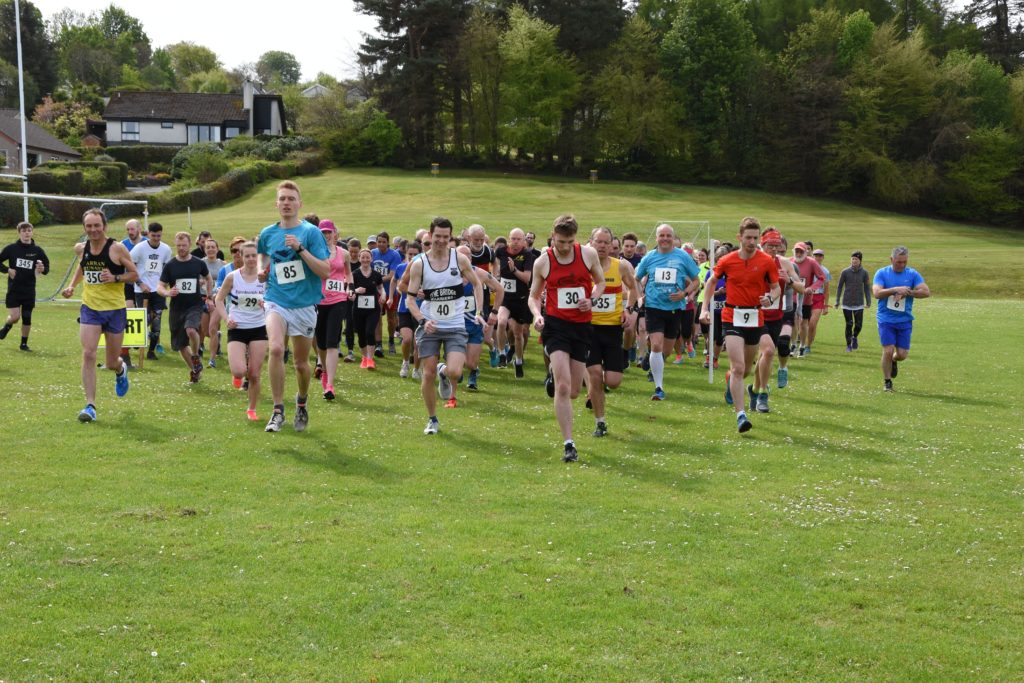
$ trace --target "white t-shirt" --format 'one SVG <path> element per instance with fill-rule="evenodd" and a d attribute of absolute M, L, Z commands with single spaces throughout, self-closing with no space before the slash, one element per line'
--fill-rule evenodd
<path fill-rule="evenodd" d="M 156 291 L 165 264 L 172 260 L 173 255 L 169 246 L 162 242 L 155 248 L 151 246 L 148 240 L 144 240 L 131 249 L 130 255 L 135 265 L 139 275 L 139 280 L 136 284 L 134 290 L 137 294 L 142 291 L 139 284 L 144 284 L 149 287 L 151 291 Z"/>

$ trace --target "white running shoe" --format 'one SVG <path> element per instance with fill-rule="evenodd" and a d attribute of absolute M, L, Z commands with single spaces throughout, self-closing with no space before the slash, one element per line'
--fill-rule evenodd
<path fill-rule="evenodd" d="M 404 360 L 401 367 L 399 375 L 402 378 L 409 378 L 409 364 L 407 360 Z"/>

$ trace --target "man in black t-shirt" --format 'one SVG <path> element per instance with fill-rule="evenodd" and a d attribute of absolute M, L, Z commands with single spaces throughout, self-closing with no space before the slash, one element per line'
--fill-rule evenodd
<path fill-rule="evenodd" d="M 179 351 L 190 371 L 190 383 L 197 383 L 204 367 L 198 352 L 200 340 L 199 332 L 203 311 L 204 297 L 200 294 L 202 282 L 207 292 L 213 292 L 213 282 L 206 263 L 190 253 L 191 239 L 188 232 L 178 232 L 175 237 L 176 256 L 164 266 L 158 287 L 158 294 L 170 297 L 169 318 L 172 350 Z"/>
<path fill-rule="evenodd" d="M 533 253 L 527 245 L 525 234 L 521 229 L 515 228 L 509 233 L 508 246 L 499 247 L 495 252 L 499 268 L 499 279 L 504 289 L 504 298 L 499 309 L 496 326 L 497 334 L 497 344 L 500 350 L 507 345 L 507 337 L 506 326 L 510 328 L 514 337 L 516 378 L 523 378 L 523 357 L 528 327 L 534 320 L 527 303 L 535 258 Z M 503 356 L 499 361 L 499 367 L 506 367 L 507 356 Z"/>

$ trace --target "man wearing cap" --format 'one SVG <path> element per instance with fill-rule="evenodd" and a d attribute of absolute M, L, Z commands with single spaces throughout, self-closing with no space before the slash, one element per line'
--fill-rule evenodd
<path fill-rule="evenodd" d="M 808 258 L 809 246 L 804 242 L 798 242 L 794 247 L 794 256 L 791 260 L 795 266 L 801 281 L 809 293 L 813 292 L 819 285 L 825 281 L 825 273 L 817 261 L 813 258 Z M 798 299 L 797 320 L 798 338 L 803 342 L 796 357 L 802 357 L 810 354 L 810 348 L 808 332 L 809 324 L 812 317 L 813 296 L 803 295 Z"/>
<path fill-rule="evenodd" d="M 862 254 L 859 250 L 851 253 L 851 265 L 841 272 L 836 289 L 835 309 L 842 308 L 845 321 L 846 352 L 852 352 L 858 348 L 858 336 L 862 328 L 864 309 L 870 308 L 871 294 L 867 272 L 862 267 Z"/>
<path fill-rule="evenodd" d="M 371 249 L 372 269 L 381 274 L 381 276 L 390 302 L 393 295 L 394 275 L 395 270 L 403 261 L 401 254 L 395 249 L 390 248 L 390 236 L 386 231 L 377 234 L 377 247 Z M 397 325 L 397 298 L 394 306 L 388 305 L 386 312 L 390 355 L 395 355 L 394 332 Z M 375 334 L 376 338 L 375 356 L 383 358 L 382 337 L 383 319 L 378 321 Z"/>
<path fill-rule="evenodd" d="M 822 315 L 827 315 L 829 310 L 828 299 L 830 293 L 831 273 L 823 264 L 825 253 L 821 248 L 813 248 L 812 257 L 820 265 L 825 277 L 824 282 L 819 282 L 812 293 L 812 307 L 811 316 L 808 326 L 806 345 L 808 354 L 816 336 L 817 327 Z"/>
<path fill-rule="evenodd" d="M 915 270 L 907 266 L 909 250 L 904 246 L 896 246 L 891 253 L 891 265 L 877 271 L 874 276 L 872 291 L 874 298 L 878 300 L 877 319 L 882 351 L 881 364 L 886 392 L 894 391 L 892 381 L 898 374 L 897 362 L 908 358 L 914 316 L 912 312 L 914 300 L 930 297 L 930 290 L 922 276 Z"/>
<path fill-rule="evenodd" d="M 790 351 L 789 347 L 794 321 L 795 309 L 794 300 L 797 294 L 805 291 L 798 277 L 793 263 L 785 257 L 784 237 L 771 226 L 762 233 L 761 244 L 764 252 L 773 258 L 777 268 L 781 293 L 779 297 L 763 309 L 765 325 L 776 348 L 779 359 L 778 386 L 783 389 L 788 382 L 788 371 L 787 364 Z M 763 355 L 759 359 L 758 364 L 765 364 L 764 368 L 759 367 L 754 376 L 754 382 L 748 389 L 754 409 L 762 413 L 769 413 L 767 380 L 771 372 L 772 357 Z"/>

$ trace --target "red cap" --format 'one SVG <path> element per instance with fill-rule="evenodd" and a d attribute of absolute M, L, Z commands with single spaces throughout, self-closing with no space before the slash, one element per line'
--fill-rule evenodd
<path fill-rule="evenodd" d="M 808 251 L 808 246 L 803 242 L 799 242 L 794 245 L 794 251 L 799 250 L 801 250 L 805 252 Z"/>

